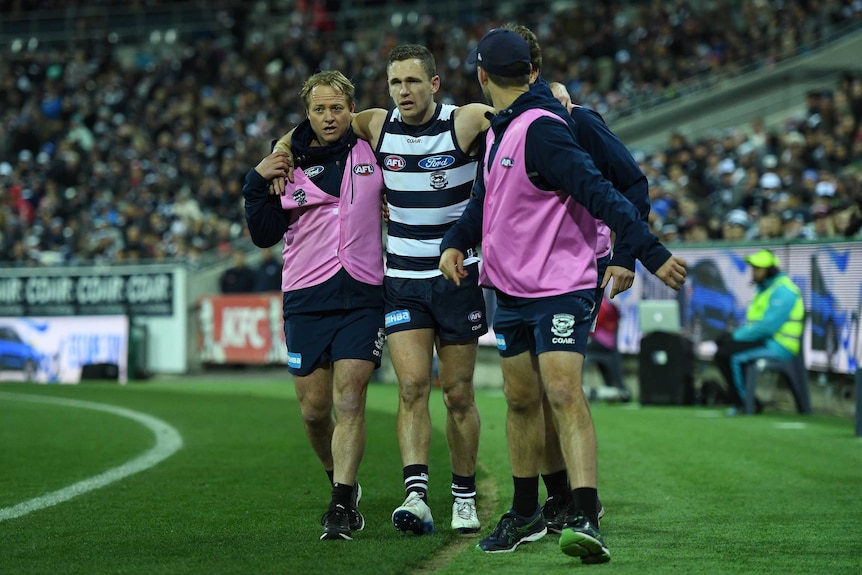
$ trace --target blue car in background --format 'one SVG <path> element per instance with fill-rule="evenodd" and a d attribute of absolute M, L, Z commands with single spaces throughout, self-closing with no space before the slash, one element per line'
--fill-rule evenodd
<path fill-rule="evenodd" d="M 13 327 L 8 325 L 0 325 L 0 371 L 22 371 L 26 381 L 34 381 L 40 361 L 40 354 L 22 339 Z"/>
<path fill-rule="evenodd" d="M 693 266 L 686 283 L 686 293 L 688 297 L 684 304 L 684 322 L 696 342 L 707 341 L 714 341 L 724 333 L 733 330 L 744 322 L 744 311 L 737 306 L 736 297 L 727 287 L 719 267 L 713 259 L 702 259 Z"/>

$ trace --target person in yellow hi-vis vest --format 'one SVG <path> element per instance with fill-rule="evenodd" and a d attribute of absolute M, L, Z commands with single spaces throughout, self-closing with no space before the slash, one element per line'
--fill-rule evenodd
<path fill-rule="evenodd" d="M 743 407 L 745 394 L 744 365 L 761 358 L 790 359 L 800 353 L 804 318 L 804 305 L 800 290 L 780 268 L 779 258 L 772 252 L 764 249 L 748 256 L 745 261 L 751 266 L 753 280 L 756 285 L 755 296 L 747 311 L 745 324 L 717 340 L 718 347 L 713 361 L 727 381 L 729 396 L 738 409 Z M 762 412 L 762 404 L 755 399 L 757 413 Z"/>

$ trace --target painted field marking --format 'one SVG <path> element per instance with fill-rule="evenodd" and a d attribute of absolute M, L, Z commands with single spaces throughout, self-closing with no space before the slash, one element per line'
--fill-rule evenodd
<path fill-rule="evenodd" d="M 32 512 L 62 503 L 90 491 L 101 488 L 134 474 L 150 468 L 171 456 L 183 446 L 183 438 L 175 428 L 161 420 L 146 414 L 115 406 L 73 399 L 44 397 L 35 395 L 0 392 L 0 399 L 52 404 L 70 407 L 106 412 L 138 422 L 150 430 L 156 438 L 156 444 L 142 455 L 119 466 L 56 491 L 0 510 L 0 522 L 26 515 Z"/>

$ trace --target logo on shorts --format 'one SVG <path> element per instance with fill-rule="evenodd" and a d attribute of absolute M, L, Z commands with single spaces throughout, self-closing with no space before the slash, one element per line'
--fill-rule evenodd
<path fill-rule="evenodd" d="M 479 309 L 474 311 L 470 312 L 467 317 L 469 321 L 475 323 L 481 321 L 482 317 L 482 313 Z"/>
<path fill-rule="evenodd" d="M 503 351 L 507 350 L 507 345 L 504 336 L 501 334 L 496 334 L 496 342 L 498 350 Z"/>
<path fill-rule="evenodd" d="M 408 323 L 411 321 L 411 316 L 409 310 L 404 309 L 402 310 L 396 310 L 386 314 L 385 319 L 385 327 L 391 327 L 397 325 Z"/>
<path fill-rule="evenodd" d="M 375 348 L 372 354 L 376 357 L 381 357 L 385 339 L 385 332 L 383 327 L 378 329 L 377 337 L 374 344 Z"/>
<path fill-rule="evenodd" d="M 324 166 L 314 166 L 307 168 L 303 168 L 303 173 L 310 179 L 314 178 L 321 174 L 325 170 Z"/>
<path fill-rule="evenodd" d="M 288 366 L 297 369 L 301 368 L 302 364 L 302 356 L 298 353 L 288 352 Z"/>
<path fill-rule="evenodd" d="M 293 200 L 297 203 L 297 205 L 301 206 L 307 203 L 306 194 L 304 190 L 300 188 L 300 189 L 296 190 L 292 195 Z"/>
<path fill-rule="evenodd" d="M 571 337 L 574 330 L 575 319 L 573 315 L 569 314 L 555 314 L 552 319 L 551 333 L 556 337 L 552 337 L 552 343 L 559 344 L 575 344 L 575 338 Z"/>

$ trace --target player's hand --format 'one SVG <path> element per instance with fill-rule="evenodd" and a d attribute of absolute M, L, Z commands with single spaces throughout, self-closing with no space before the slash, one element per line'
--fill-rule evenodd
<path fill-rule="evenodd" d="M 385 193 L 382 197 L 381 209 L 383 221 L 388 224 L 389 222 L 389 215 L 390 215 L 387 201 Z"/>
<path fill-rule="evenodd" d="M 464 268 L 464 255 L 460 250 L 453 248 L 448 248 L 441 254 L 439 268 L 445 279 L 454 281 L 455 285 L 460 287 L 460 281 L 469 275 Z"/>
<path fill-rule="evenodd" d="M 667 285 L 676 291 L 680 291 L 685 282 L 686 272 L 686 262 L 677 256 L 673 255 L 656 271 L 655 275 Z"/>
<path fill-rule="evenodd" d="M 275 144 L 274 149 L 276 151 L 280 151 L 286 154 L 289 165 L 285 176 L 287 181 L 294 184 L 294 169 L 292 152 L 289 146 L 289 140 L 285 135 Z M 284 195 L 286 183 L 283 178 L 280 182 L 274 182 L 275 193 L 282 195 Z"/>
<path fill-rule="evenodd" d="M 289 167 L 289 161 L 287 156 L 284 152 L 278 151 L 274 151 L 269 155 L 262 159 L 259 164 L 255 167 L 255 171 L 265 179 L 271 182 L 284 178 Z"/>
<path fill-rule="evenodd" d="M 618 294 L 630 289 L 634 282 L 635 274 L 633 271 L 621 266 L 608 266 L 605 272 L 601 288 L 603 289 L 608 285 L 609 281 L 613 280 L 613 284 L 609 296 L 611 300 Z"/>

